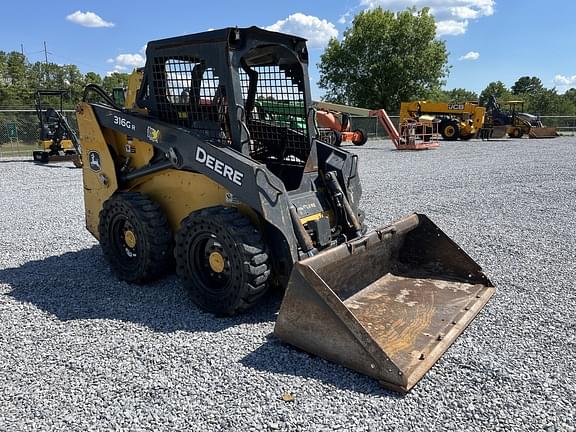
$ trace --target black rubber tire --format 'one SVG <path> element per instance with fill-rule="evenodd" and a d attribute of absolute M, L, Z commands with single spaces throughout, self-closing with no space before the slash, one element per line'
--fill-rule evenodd
<path fill-rule="evenodd" d="M 509 134 L 508 134 L 510 138 L 521 138 L 523 135 L 523 131 L 519 128 L 513 128 Z"/>
<path fill-rule="evenodd" d="M 44 163 L 48 163 L 49 161 L 49 155 L 47 152 L 39 151 L 34 151 L 33 154 L 33 158 L 35 162 Z"/>
<path fill-rule="evenodd" d="M 355 131 L 354 129 L 354 133 L 361 135 L 361 139 L 357 141 L 352 141 L 354 145 L 358 146 L 362 146 L 367 143 L 368 138 L 367 134 L 364 129 L 358 128 Z"/>
<path fill-rule="evenodd" d="M 195 211 L 182 221 L 175 240 L 176 271 L 183 284 L 189 291 L 194 303 L 201 309 L 219 316 L 231 316 L 244 311 L 252 306 L 265 294 L 269 287 L 270 261 L 265 243 L 260 232 L 247 217 L 241 214 L 236 208 L 217 206 Z M 223 280 L 199 256 L 207 256 L 204 241 L 220 248 L 224 258 Z"/>
<path fill-rule="evenodd" d="M 467 141 L 471 139 L 474 135 L 475 134 L 471 134 L 463 135 L 461 133 L 460 138 L 460 140 L 465 141 Z"/>
<path fill-rule="evenodd" d="M 442 131 L 442 136 L 444 140 L 451 141 L 457 141 L 460 135 L 460 130 L 459 126 L 457 122 L 453 120 L 450 120 L 445 126 Z"/>
<path fill-rule="evenodd" d="M 448 123 L 449 121 L 449 119 L 443 118 L 440 122 L 438 126 L 438 134 L 439 132 L 442 136 L 444 132 L 444 129 Z"/>
<path fill-rule="evenodd" d="M 100 243 L 104 256 L 109 263 L 114 274 L 121 280 L 133 283 L 143 283 L 158 278 L 173 269 L 173 237 L 167 219 L 159 204 L 142 194 L 135 192 L 121 192 L 115 194 L 105 201 L 99 215 L 99 227 Z M 124 228 L 132 230 L 136 238 L 136 246 L 132 249 L 128 246 L 120 232 Z"/>

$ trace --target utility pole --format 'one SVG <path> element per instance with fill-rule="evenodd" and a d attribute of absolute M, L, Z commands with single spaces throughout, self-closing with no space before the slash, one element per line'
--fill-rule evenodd
<path fill-rule="evenodd" d="M 21 44 L 21 53 L 23 57 L 24 55 L 24 53 L 23 44 Z"/>
<path fill-rule="evenodd" d="M 44 45 L 45 63 L 46 67 L 45 68 L 45 74 L 46 84 L 48 84 L 49 77 L 48 62 L 48 54 L 46 42 L 44 40 Z"/>

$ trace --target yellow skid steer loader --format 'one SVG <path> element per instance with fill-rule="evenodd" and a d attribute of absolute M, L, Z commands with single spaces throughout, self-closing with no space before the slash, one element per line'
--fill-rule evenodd
<path fill-rule="evenodd" d="M 376 378 L 386 387 L 406 393 L 418 381 L 478 313 L 495 290 L 478 265 L 424 215 L 414 214 L 390 225 L 367 233 L 359 205 L 361 193 L 357 156 L 317 139 L 307 71 L 308 57 L 305 39 L 250 27 L 225 29 L 149 42 L 145 68 L 132 74 L 124 107 L 119 105 L 98 86 L 87 86 L 85 97 L 94 92 L 101 102 L 82 102 L 76 110 L 82 143 L 86 222 L 88 230 L 98 239 L 113 272 L 122 280 L 140 284 L 175 270 L 197 307 L 220 316 L 237 314 L 255 305 L 272 284 L 286 290 L 274 331 L 281 340 Z M 260 111 L 258 101 L 275 101 L 282 106 L 282 113 Z"/>

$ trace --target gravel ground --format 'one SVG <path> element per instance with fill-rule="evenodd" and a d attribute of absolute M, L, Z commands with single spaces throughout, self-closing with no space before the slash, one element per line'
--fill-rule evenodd
<path fill-rule="evenodd" d="M 456 143 L 443 143 L 439 150 L 414 153 L 393 151 L 390 142 L 372 142 L 354 151 L 359 155 L 364 192 L 363 205 L 371 226 L 382 225 L 414 211 L 425 213 L 482 265 L 499 290 L 486 308 L 411 393 L 403 397 L 382 389 L 371 379 L 283 345 L 270 336 L 281 298 L 271 295 L 259 309 L 234 319 L 216 319 L 195 309 L 173 276 L 142 288 L 114 280 L 94 239 L 84 230 L 81 172 L 64 163 L 41 166 L 21 161 L 0 161 L 0 430 L 156 430 L 169 429 L 238 431 L 259 430 L 400 430 L 548 430 L 574 431 L 576 412 L 576 293 L 574 286 L 576 235 L 573 224 L 576 211 L 576 137 L 544 141 L 533 140 Z M 286 402 L 281 397 L 288 392 L 295 400 Z"/>

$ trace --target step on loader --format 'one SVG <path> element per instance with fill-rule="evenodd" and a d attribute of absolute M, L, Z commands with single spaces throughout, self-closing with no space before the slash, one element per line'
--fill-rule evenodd
<path fill-rule="evenodd" d="M 359 207 L 361 191 L 357 156 L 317 139 L 307 71 L 308 53 L 304 39 L 251 27 L 225 29 L 149 42 L 145 67 L 131 75 L 124 107 L 119 105 L 98 86 L 87 86 L 85 97 L 100 98 L 100 102 L 81 102 L 76 110 L 82 142 L 86 227 L 100 242 L 105 257 L 118 279 L 140 284 L 175 270 L 197 307 L 218 316 L 229 316 L 253 307 L 272 285 L 286 290 L 273 333 L 285 342 L 376 378 L 385 386 L 405 393 L 420 379 L 482 308 L 495 289 L 477 264 L 424 215 L 415 214 L 368 233 Z M 275 101 L 282 106 L 282 115 L 261 111 L 262 101 Z"/>

